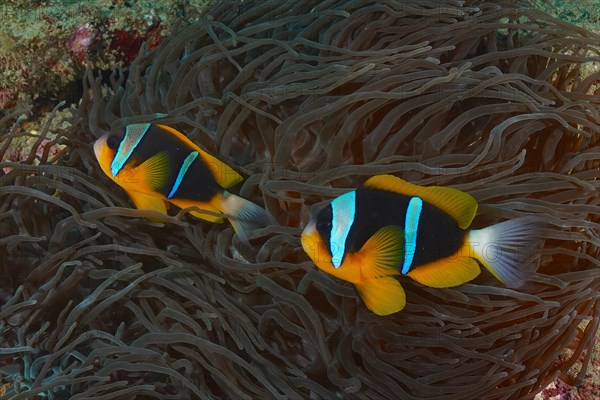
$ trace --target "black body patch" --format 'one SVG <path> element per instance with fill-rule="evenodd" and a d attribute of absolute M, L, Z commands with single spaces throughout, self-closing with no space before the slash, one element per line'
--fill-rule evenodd
<path fill-rule="evenodd" d="M 136 167 L 158 153 L 165 153 L 169 161 L 169 174 L 163 186 L 157 189 L 162 194 L 167 197 L 171 191 L 185 159 L 194 149 L 189 147 L 172 134 L 152 124 L 133 152 L 131 160 Z M 217 183 L 211 171 L 199 154 L 187 171 L 176 192 L 172 198 L 177 199 L 187 199 L 202 202 L 208 202 L 218 193 L 224 191 Z"/>
<path fill-rule="evenodd" d="M 354 222 L 346 241 L 346 252 L 358 252 L 369 238 L 382 227 L 393 225 L 398 226 L 404 230 L 407 208 L 411 197 L 383 190 L 360 187 L 356 192 L 356 210 Z M 466 231 L 459 228 L 455 220 L 443 211 L 424 201 L 418 225 L 415 254 L 410 269 L 454 255 L 465 241 Z"/>

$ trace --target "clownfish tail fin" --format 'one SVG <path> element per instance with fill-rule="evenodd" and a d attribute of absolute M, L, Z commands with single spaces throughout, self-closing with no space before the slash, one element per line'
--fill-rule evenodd
<path fill-rule="evenodd" d="M 250 235 L 251 231 L 257 228 L 266 226 L 272 223 L 273 219 L 269 215 L 265 209 L 241 197 L 224 191 L 221 203 L 222 211 L 230 216 L 228 219 L 232 225 L 238 237 L 243 241 L 247 241 Z"/>
<path fill-rule="evenodd" d="M 498 279 L 509 287 L 516 288 L 520 286 L 525 282 L 528 272 L 526 266 L 532 254 L 536 250 L 540 231 L 543 225 L 541 221 L 534 217 L 523 217 L 510 220 L 481 229 L 469 231 L 466 243 L 474 257 Z"/>

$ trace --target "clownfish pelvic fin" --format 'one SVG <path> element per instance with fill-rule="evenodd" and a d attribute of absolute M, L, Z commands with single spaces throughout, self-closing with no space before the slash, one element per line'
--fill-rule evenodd
<path fill-rule="evenodd" d="M 135 191 L 127 191 L 128 194 L 136 207 L 136 208 L 144 210 L 152 210 L 157 211 L 163 214 L 167 214 L 168 203 L 158 197 L 144 193 L 139 192 Z"/>
<path fill-rule="evenodd" d="M 400 283 L 392 276 L 375 278 L 366 280 L 360 283 L 354 284 L 357 290 L 369 310 L 381 316 L 389 315 L 402 310 L 405 306 L 406 302 L 406 298 L 404 290 Z"/>
<path fill-rule="evenodd" d="M 391 225 L 379 229 L 363 246 L 357 254 L 350 254 L 343 267 L 347 270 L 360 270 L 359 279 L 354 281 L 357 291 L 369 309 L 379 315 L 390 315 L 403 309 L 406 303 L 406 299 L 404 290 L 400 283 L 391 275 L 398 275 L 397 267 L 403 258 L 403 232 L 399 227 Z"/>

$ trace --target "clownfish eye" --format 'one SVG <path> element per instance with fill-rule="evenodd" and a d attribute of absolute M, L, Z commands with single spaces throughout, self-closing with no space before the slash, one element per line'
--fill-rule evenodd
<path fill-rule="evenodd" d="M 330 232 L 332 224 L 331 223 L 331 222 L 322 221 L 317 223 L 317 230 L 321 233 L 326 233 Z"/>
<path fill-rule="evenodd" d="M 120 143 L 120 139 L 119 137 L 115 135 L 112 135 L 108 137 L 106 142 L 108 147 L 113 150 L 117 150 L 118 147 Z"/>
<path fill-rule="evenodd" d="M 316 221 L 316 228 L 323 238 L 328 237 L 331 232 L 332 228 L 332 210 L 331 205 L 328 205 L 317 214 Z"/>

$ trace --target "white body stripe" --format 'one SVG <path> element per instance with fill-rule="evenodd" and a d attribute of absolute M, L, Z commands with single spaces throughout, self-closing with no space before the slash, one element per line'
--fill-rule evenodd
<path fill-rule="evenodd" d="M 412 197 L 409 202 L 406 213 L 405 222 L 405 242 L 404 259 L 401 273 L 405 274 L 409 272 L 412 264 L 416 249 L 417 235 L 419 220 L 422 209 L 423 201 L 418 197 Z"/>
<path fill-rule="evenodd" d="M 191 151 L 185 159 L 179 171 L 175 181 L 171 190 L 167 198 L 170 199 L 174 196 L 178 189 L 189 168 L 198 156 L 200 154 L 196 151 Z"/>
<path fill-rule="evenodd" d="M 351 191 L 340 196 L 331 202 L 332 212 L 332 226 L 330 236 L 330 250 L 332 257 L 332 263 L 336 269 L 341 265 L 345 252 L 345 243 L 355 218 L 356 204 L 356 191 Z"/>

